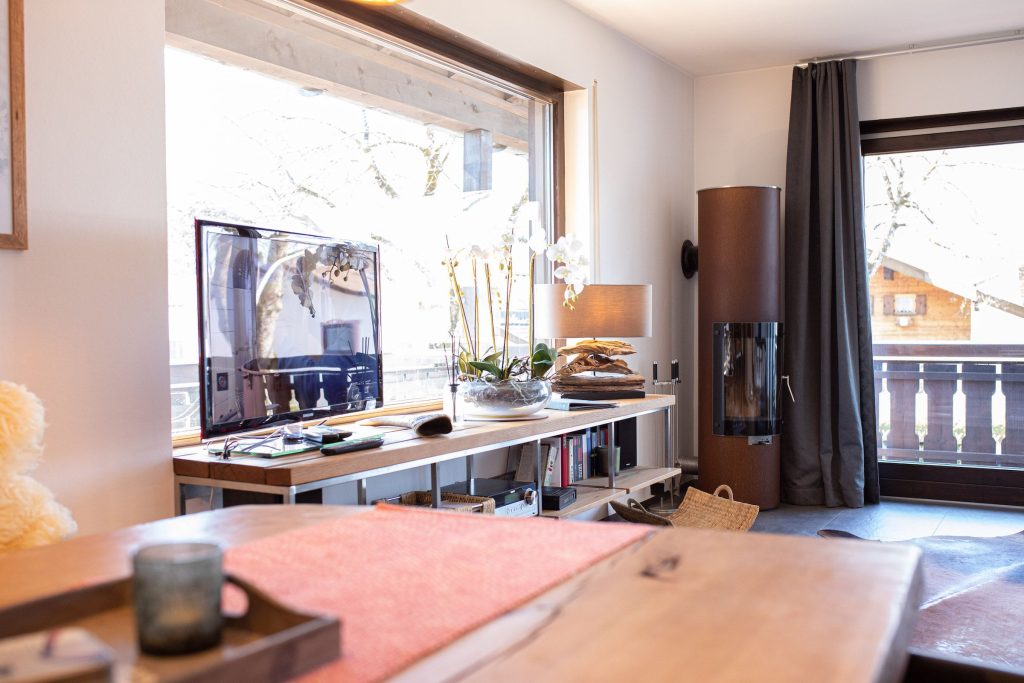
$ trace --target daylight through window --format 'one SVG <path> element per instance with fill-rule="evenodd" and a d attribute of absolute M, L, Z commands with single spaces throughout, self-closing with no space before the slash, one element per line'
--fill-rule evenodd
<path fill-rule="evenodd" d="M 449 342 L 453 321 L 448 279 L 442 263 L 448 247 L 495 249 L 512 229 L 525 238 L 530 228 L 551 234 L 550 104 L 543 99 L 355 35 L 328 20 L 285 12 L 277 2 L 219 1 L 168 1 L 166 65 L 167 111 L 170 360 L 174 432 L 198 429 L 198 362 L 193 222 L 196 217 L 379 244 L 382 269 L 382 323 L 385 404 L 440 397 L 445 374 L 442 344 Z M 526 286 L 514 286 L 509 326 L 513 352 L 526 351 Z M 517 280 L 527 277 L 527 244 L 516 241 L 513 262 Z M 463 277 L 467 297 L 473 297 L 471 281 Z"/>
<path fill-rule="evenodd" d="M 1024 142 L 865 155 L 866 224 L 876 377 L 879 407 L 880 458 L 895 461 L 1012 468 L 1024 467 L 1024 222 L 1020 208 L 1020 193 L 1024 183 Z"/>

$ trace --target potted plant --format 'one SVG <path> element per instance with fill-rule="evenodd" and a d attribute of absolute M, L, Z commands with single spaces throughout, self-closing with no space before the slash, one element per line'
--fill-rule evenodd
<path fill-rule="evenodd" d="M 514 228 L 502 236 L 502 244 L 494 250 L 475 245 L 465 251 L 449 249 L 444 261 L 449 276 L 455 316 L 461 324 L 462 341 L 456 342 L 453 335 L 453 350 L 457 348 L 458 391 L 465 414 L 478 417 L 499 418 L 515 418 L 533 414 L 546 406 L 551 394 L 550 383 L 546 378 L 554 366 L 556 351 L 544 343 L 536 343 L 533 331 L 533 289 L 537 256 L 544 255 L 555 265 L 554 275 L 567 283 L 565 305 L 572 307 L 585 285 L 587 261 L 579 239 L 562 237 L 554 244 L 548 244 L 543 233 L 537 230 L 528 238 L 516 235 Z M 527 243 L 529 264 L 528 354 L 515 355 L 510 352 L 510 329 L 513 276 L 513 248 L 516 243 Z M 474 289 L 472 320 L 469 315 L 467 299 L 459 280 L 460 266 L 467 267 Z M 479 308 L 481 299 L 485 299 L 489 321 L 490 347 L 482 348 Z M 504 331 L 499 339 L 495 322 L 495 301 L 504 308 Z M 493 265 L 503 276 L 496 289 L 492 280 Z M 482 269 L 483 293 L 478 289 Z"/>

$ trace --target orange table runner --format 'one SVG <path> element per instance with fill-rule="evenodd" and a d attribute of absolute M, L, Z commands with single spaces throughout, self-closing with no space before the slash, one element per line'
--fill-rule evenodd
<path fill-rule="evenodd" d="M 342 621 L 342 658 L 304 677 L 304 681 L 376 681 L 395 674 L 475 628 L 519 606 L 647 534 L 651 527 L 622 524 L 569 522 L 540 519 L 516 519 L 414 509 L 382 505 L 366 513 L 261 539 L 226 551 L 226 569 L 296 609 L 337 615 Z"/>

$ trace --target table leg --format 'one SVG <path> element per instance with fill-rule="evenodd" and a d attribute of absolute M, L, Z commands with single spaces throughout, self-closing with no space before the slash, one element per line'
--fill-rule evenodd
<path fill-rule="evenodd" d="M 356 481 L 357 489 L 357 505 L 367 505 L 367 479 L 360 479 Z"/>
<path fill-rule="evenodd" d="M 616 444 L 616 429 L 615 422 L 613 421 L 608 423 L 608 437 L 607 460 L 607 468 L 609 483 L 609 488 L 614 488 L 616 479 L 616 460 L 615 456 Z"/>
<path fill-rule="evenodd" d="M 471 454 L 466 456 L 465 466 L 468 495 L 475 495 L 474 476 L 474 468 L 473 455 Z"/>
<path fill-rule="evenodd" d="M 441 508 L 441 491 L 439 471 L 439 463 L 433 463 L 430 465 L 432 494 L 432 507 L 437 508 Z"/>
<path fill-rule="evenodd" d="M 185 495 L 186 485 L 181 483 L 175 482 L 176 489 L 175 502 L 175 516 L 181 516 L 185 514 L 186 508 L 186 497 Z"/>
<path fill-rule="evenodd" d="M 534 441 L 534 453 L 536 480 L 536 493 L 538 504 L 538 517 L 543 510 L 542 494 L 543 482 L 545 473 L 542 464 L 541 449 L 541 440 Z"/>
<path fill-rule="evenodd" d="M 282 500 L 283 504 L 290 505 L 296 504 L 296 492 L 294 487 L 288 487 L 287 491 L 282 494 Z"/>
<path fill-rule="evenodd" d="M 672 422 L 672 414 L 673 412 L 671 407 L 665 408 L 664 425 L 665 451 L 665 466 L 670 468 L 674 466 L 673 448 L 674 444 L 674 432 Z"/>

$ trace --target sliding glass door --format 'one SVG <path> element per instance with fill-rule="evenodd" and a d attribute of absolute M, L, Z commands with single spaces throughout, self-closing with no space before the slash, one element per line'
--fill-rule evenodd
<path fill-rule="evenodd" d="M 1004 141 L 1005 131 L 994 141 L 978 130 L 960 130 L 938 135 L 931 133 L 866 137 L 864 161 L 867 239 L 878 416 L 880 461 L 924 466 L 1024 470 L 1024 162 L 1024 142 Z M 968 482 L 971 476 L 949 476 L 947 483 Z"/>

